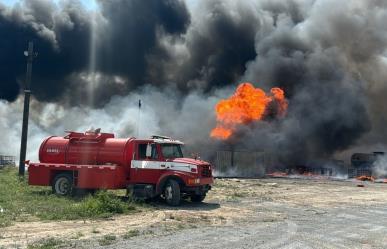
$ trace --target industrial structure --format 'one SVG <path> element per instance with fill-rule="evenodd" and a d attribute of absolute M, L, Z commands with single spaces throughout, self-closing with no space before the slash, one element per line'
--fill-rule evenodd
<path fill-rule="evenodd" d="M 240 151 L 232 150 L 224 150 L 220 151 L 217 151 L 215 161 L 214 163 L 216 171 L 216 176 L 223 177 L 261 177 L 265 175 L 265 170 L 268 166 L 272 164 L 272 158 L 270 153 L 256 151 L 238 150 Z"/>
<path fill-rule="evenodd" d="M 353 178 L 354 177 L 359 177 L 364 176 L 371 177 L 376 176 L 375 167 L 375 162 L 381 157 L 385 156 L 385 152 L 374 152 L 372 153 L 354 153 L 351 157 L 351 167 L 349 170 L 349 177 Z M 381 177 L 387 177 L 387 176 L 378 176 Z"/>
<path fill-rule="evenodd" d="M 15 156 L 4 155 L 0 155 L 0 168 L 2 168 L 8 166 L 15 166 L 16 158 Z"/>

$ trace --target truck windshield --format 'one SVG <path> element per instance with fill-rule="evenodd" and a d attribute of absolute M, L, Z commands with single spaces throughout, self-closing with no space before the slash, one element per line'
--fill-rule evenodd
<path fill-rule="evenodd" d="M 183 155 L 180 144 L 161 144 L 161 150 L 164 157 L 165 158 L 182 158 L 183 156 Z"/>

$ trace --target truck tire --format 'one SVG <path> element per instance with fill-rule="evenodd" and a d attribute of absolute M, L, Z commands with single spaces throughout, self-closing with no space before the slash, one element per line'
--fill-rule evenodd
<path fill-rule="evenodd" d="M 52 185 L 52 189 L 54 193 L 61 196 L 65 196 L 72 195 L 73 193 L 73 178 L 70 174 L 66 173 L 61 173 L 57 175 L 56 175 L 53 181 Z"/>
<path fill-rule="evenodd" d="M 191 202 L 198 203 L 202 202 L 205 198 L 207 196 L 205 195 L 198 195 L 194 194 L 190 196 Z"/>
<path fill-rule="evenodd" d="M 164 197 L 167 204 L 173 206 L 177 206 L 180 204 L 181 198 L 180 191 L 180 187 L 177 181 L 170 179 L 166 184 L 164 190 Z"/>

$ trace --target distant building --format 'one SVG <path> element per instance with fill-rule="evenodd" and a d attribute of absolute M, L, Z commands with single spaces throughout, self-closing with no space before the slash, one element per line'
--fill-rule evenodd
<path fill-rule="evenodd" d="M 15 156 L 0 155 L 0 168 L 2 168 L 6 166 L 15 166 L 16 158 Z"/>

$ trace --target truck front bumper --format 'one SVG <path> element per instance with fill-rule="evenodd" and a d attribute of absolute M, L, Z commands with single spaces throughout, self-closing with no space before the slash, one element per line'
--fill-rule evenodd
<path fill-rule="evenodd" d="M 185 184 L 190 187 L 195 187 L 203 185 L 209 185 L 213 183 L 213 179 L 212 177 L 208 177 L 206 178 L 194 178 L 188 179 L 187 183 Z"/>

